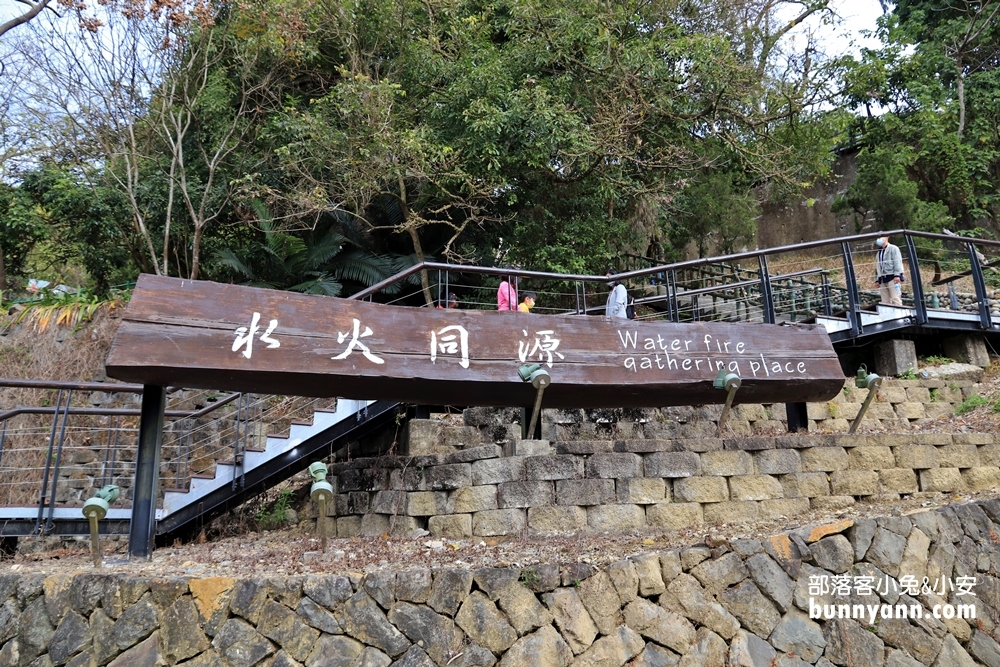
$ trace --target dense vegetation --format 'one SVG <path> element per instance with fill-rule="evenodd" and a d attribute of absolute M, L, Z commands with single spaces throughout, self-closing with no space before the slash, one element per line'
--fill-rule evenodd
<path fill-rule="evenodd" d="M 883 46 L 854 58 L 824 54 L 802 24 L 835 19 L 826 0 L 421 0 L 168 0 L 119 0 L 57 19 L 43 13 L 3 33 L 0 121 L 0 290 L 21 287 L 29 273 L 105 291 L 144 272 L 250 283 L 331 295 L 369 284 L 417 260 L 432 258 L 595 274 L 629 253 L 661 260 L 675 259 L 692 242 L 700 253 L 752 245 L 761 203 L 793 196 L 828 174 L 837 150 L 858 150 L 859 176 L 837 208 L 889 227 L 991 231 L 997 206 L 1000 154 L 997 60 L 1000 2 L 898 0 L 877 27 Z"/>

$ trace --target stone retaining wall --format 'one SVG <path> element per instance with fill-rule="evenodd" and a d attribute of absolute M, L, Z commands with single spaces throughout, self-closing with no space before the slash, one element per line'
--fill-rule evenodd
<path fill-rule="evenodd" d="M 650 409 L 630 409 L 542 410 L 542 438 L 548 440 L 703 437 L 716 435 L 724 395 L 720 391 L 720 405 L 678 406 Z M 980 393 L 981 384 L 969 379 L 923 379 L 905 380 L 886 377 L 861 424 L 866 428 L 905 431 L 924 423 L 952 416 L 957 406 L 974 394 Z M 470 431 L 438 431 L 439 426 L 428 422 L 411 439 L 410 454 L 455 452 L 454 439 L 458 438 L 465 442 L 472 438 L 486 443 L 520 438 L 519 410 L 513 409 L 471 408 L 464 412 L 464 424 L 479 431 L 478 437 Z M 855 387 L 853 378 L 847 378 L 842 392 L 828 402 L 808 403 L 808 431 L 812 433 L 846 433 L 859 412 L 869 391 Z M 725 428 L 726 435 L 780 434 L 787 431 L 785 404 L 737 404 L 730 413 Z M 982 376 L 982 369 L 975 368 L 969 375 Z"/>
<path fill-rule="evenodd" d="M 907 496 L 1000 488 L 1000 437 L 990 434 L 962 433 L 858 436 L 823 435 L 663 440 L 518 441 L 504 449 L 495 444 L 469 446 L 452 453 L 413 457 L 389 456 L 330 465 L 336 496 L 330 514 L 336 516 L 337 536 L 430 533 L 435 536 L 458 537 L 514 534 L 526 530 L 537 533 L 584 530 L 625 531 L 643 528 L 672 529 L 729 521 L 793 516 L 812 509 L 847 507 L 860 499 L 892 500 Z"/>
<path fill-rule="evenodd" d="M 192 667 L 490 667 L 663 667 L 774 667 L 839 666 L 892 667 L 1000 665 L 997 625 L 1000 615 L 1000 500 L 902 516 L 808 527 L 763 540 L 715 541 L 683 549 L 639 554 L 596 571 L 584 564 L 543 564 L 507 569 L 421 568 L 373 573 L 250 579 L 129 577 L 101 574 L 0 576 L 0 665 L 141 667 L 180 664 Z M 847 610 L 843 605 L 862 605 L 877 612 L 875 619 L 824 618 Z M 942 604 L 967 605 L 957 611 L 966 618 L 934 618 L 931 611 Z M 905 605 L 911 620 L 884 616 L 886 610 L 898 615 L 897 605 Z"/>

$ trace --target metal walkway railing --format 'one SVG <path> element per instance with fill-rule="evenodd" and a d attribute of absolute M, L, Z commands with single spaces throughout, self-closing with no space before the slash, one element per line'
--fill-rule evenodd
<path fill-rule="evenodd" d="M 835 343 L 848 342 L 897 328 L 922 327 L 993 332 L 1000 317 L 1000 241 L 904 230 L 891 230 L 668 264 L 657 264 L 650 258 L 622 257 L 623 264 L 646 264 L 611 276 L 627 285 L 639 308 L 639 319 L 662 319 L 678 322 L 712 320 L 768 323 L 809 322 L 824 324 Z M 461 308 L 488 309 L 496 308 L 495 292 L 501 280 L 518 280 L 520 293 L 529 290 L 537 294 L 535 314 L 602 314 L 608 291 L 606 276 L 563 274 L 513 268 L 485 267 L 423 262 L 348 298 L 371 298 L 386 287 L 402 282 L 419 271 L 428 271 L 434 299 L 443 304 L 448 293 L 456 294 Z M 887 235 L 900 247 L 904 261 L 903 310 L 879 309 L 879 293 L 874 283 L 875 238 Z M 398 294 L 394 304 L 412 297 L 412 291 Z"/>

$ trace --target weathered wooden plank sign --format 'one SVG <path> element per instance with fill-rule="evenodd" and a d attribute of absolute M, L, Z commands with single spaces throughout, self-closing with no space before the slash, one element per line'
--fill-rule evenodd
<path fill-rule="evenodd" d="M 540 363 L 552 376 L 543 398 L 545 407 L 646 407 L 722 403 L 727 395 L 712 384 L 720 368 L 743 378 L 735 402 L 773 403 L 830 400 L 840 391 L 846 379 L 824 328 L 815 326 L 783 326 L 754 324 L 641 322 L 600 317 L 412 308 L 207 282 L 143 275 L 138 281 L 107 360 L 107 374 L 120 380 L 149 384 L 304 396 L 385 399 L 421 404 L 531 406 L 536 390 L 519 378 L 518 369 L 526 363 Z"/>

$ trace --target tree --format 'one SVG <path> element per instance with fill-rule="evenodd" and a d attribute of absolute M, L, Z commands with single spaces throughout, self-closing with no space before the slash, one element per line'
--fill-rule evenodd
<path fill-rule="evenodd" d="M 710 249 L 724 254 L 730 254 L 753 241 L 756 233 L 756 221 L 762 209 L 751 192 L 736 183 L 737 176 L 730 172 L 713 171 L 700 176 L 679 198 L 671 235 L 676 245 L 682 247 L 692 241 L 696 244 L 699 257 L 706 257 Z"/>

